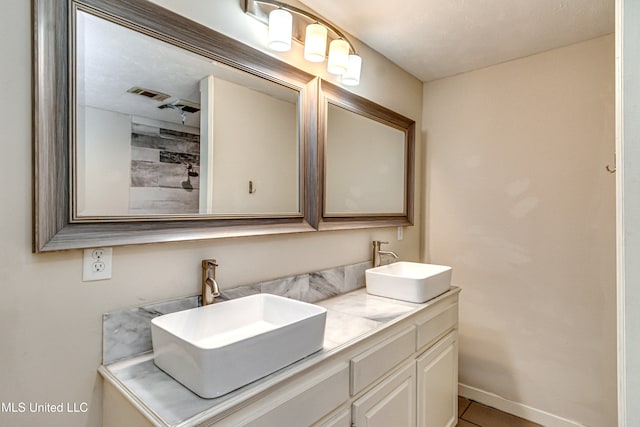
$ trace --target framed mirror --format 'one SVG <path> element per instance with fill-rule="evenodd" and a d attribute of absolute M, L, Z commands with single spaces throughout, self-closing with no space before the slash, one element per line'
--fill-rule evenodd
<path fill-rule="evenodd" d="M 317 222 L 316 165 L 317 82 L 314 77 L 239 42 L 145 0 L 34 0 L 34 252 L 41 252 L 89 247 L 308 231 Z"/>
<path fill-rule="evenodd" d="M 319 228 L 324 229 L 412 225 L 413 219 L 415 121 L 324 81 L 321 81 L 320 104 L 320 180 L 323 184 L 319 202 L 321 208 Z"/>

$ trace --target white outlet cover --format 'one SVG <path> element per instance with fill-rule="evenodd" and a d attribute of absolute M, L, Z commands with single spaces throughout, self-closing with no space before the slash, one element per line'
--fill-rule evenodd
<path fill-rule="evenodd" d="M 112 248 L 94 248 L 90 249 L 85 249 L 83 259 L 83 281 L 94 281 L 111 279 L 112 275 Z M 101 268 L 96 268 L 98 266 Z"/>

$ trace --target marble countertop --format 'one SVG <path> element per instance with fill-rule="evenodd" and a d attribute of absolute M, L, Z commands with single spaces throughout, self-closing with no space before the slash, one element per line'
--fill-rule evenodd
<path fill-rule="evenodd" d="M 379 297 L 367 294 L 365 288 L 357 290 L 315 303 L 327 309 L 327 317 L 323 349 L 293 364 L 221 397 L 210 399 L 200 398 L 154 365 L 152 352 L 100 367 L 99 371 L 104 378 L 112 384 L 135 406 L 157 425 L 176 426 L 186 426 L 197 423 L 221 413 L 264 391 L 275 384 L 303 371 L 341 350 L 422 309 L 460 290 L 455 288 L 423 304 L 417 304 Z"/>

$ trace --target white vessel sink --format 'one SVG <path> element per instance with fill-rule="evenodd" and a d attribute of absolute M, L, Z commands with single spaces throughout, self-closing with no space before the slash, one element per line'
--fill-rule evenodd
<path fill-rule="evenodd" d="M 280 369 L 322 348 L 326 317 L 326 308 L 269 294 L 257 294 L 228 301 L 165 315 L 154 318 L 151 323 L 154 358 L 155 364 L 161 369 L 195 393 L 204 398 L 218 397 Z"/>
<path fill-rule="evenodd" d="M 447 266 L 400 261 L 388 265 L 367 269 L 365 272 L 367 293 L 371 294 L 416 303 L 422 303 L 445 292 L 450 288 L 451 280 L 451 267 Z"/>

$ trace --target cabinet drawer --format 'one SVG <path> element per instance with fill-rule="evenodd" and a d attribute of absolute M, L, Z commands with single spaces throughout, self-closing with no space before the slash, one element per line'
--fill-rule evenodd
<path fill-rule="evenodd" d="M 354 395 L 358 393 L 384 374 L 392 369 L 402 361 L 411 355 L 415 350 L 416 338 L 414 326 L 410 326 L 363 353 L 351 359 L 351 394 Z"/>
<path fill-rule="evenodd" d="M 434 342 L 438 338 L 450 330 L 456 327 L 458 320 L 458 304 L 456 303 L 445 306 L 417 324 L 417 345 L 416 349 L 419 349 Z"/>
<path fill-rule="evenodd" d="M 321 422 L 315 425 L 314 427 L 351 427 L 351 413 L 350 408 L 347 408 L 340 410 L 334 415 L 328 419 Z"/>
<path fill-rule="evenodd" d="M 227 426 L 276 427 L 295 427 L 312 425 L 330 413 L 348 400 L 349 367 L 345 362 L 330 368 L 321 369 L 316 375 L 302 379 L 280 391 L 276 391 L 265 398 L 226 418 L 216 425 Z"/>

